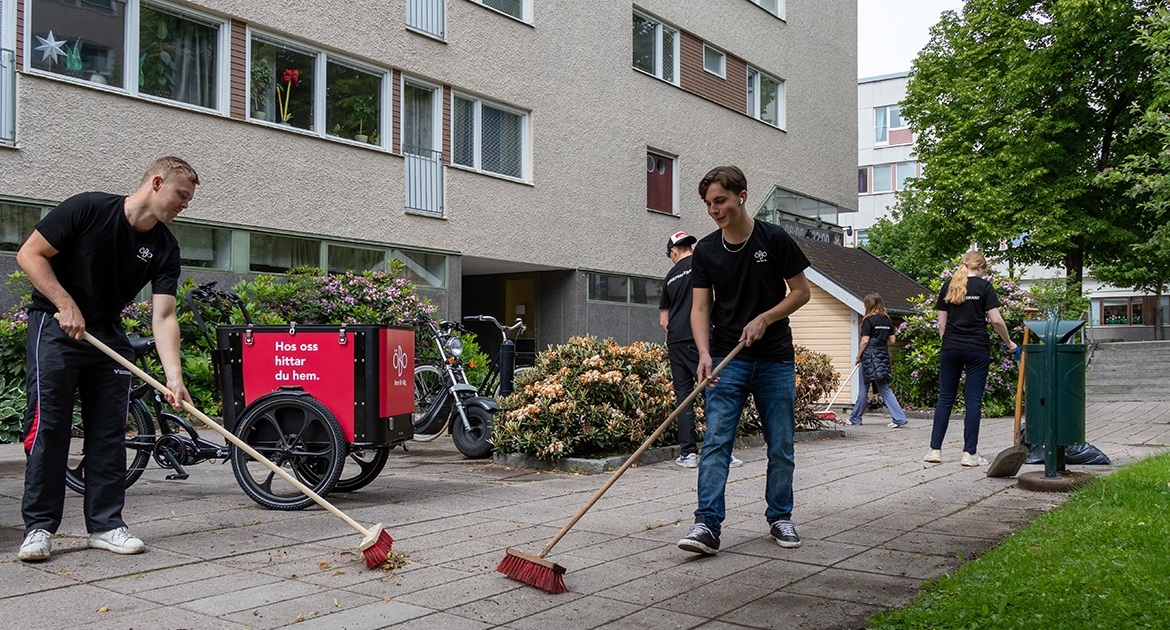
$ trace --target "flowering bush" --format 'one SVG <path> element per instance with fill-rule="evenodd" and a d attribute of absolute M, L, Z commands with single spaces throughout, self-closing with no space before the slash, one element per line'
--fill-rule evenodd
<path fill-rule="evenodd" d="M 934 309 L 938 292 L 958 264 L 957 258 L 949 269 L 931 284 L 932 294 L 920 296 L 912 305 L 917 314 L 905 319 L 896 330 L 897 337 L 906 343 L 904 350 L 892 352 L 893 370 L 891 385 L 903 408 L 932 410 L 937 403 L 939 392 L 939 359 L 941 343 L 937 327 L 937 313 Z M 991 342 L 991 359 L 982 406 L 983 415 L 987 417 L 1002 417 L 1014 406 L 1015 385 L 1018 373 L 1014 357 L 1004 349 L 997 333 L 988 325 L 987 329 Z M 1002 304 L 999 309 L 1016 343 L 1022 342 L 1023 309 L 1031 304 L 1032 298 L 1009 278 L 989 274 L 984 278 L 992 283 Z M 953 413 L 963 413 L 965 376 L 960 382 Z"/>
<path fill-rule="evenodd" d="M 564 344 L 540 355 L 533 370 L 517 381 L 515 393 L 501 400 L 491 444 L 500 452 L 518 452 L 549 458 L 633 452 L 678 405 L 673 390 L 666 347 L 639 342 L 623 347 L 610 340 L 600 342 L 592 337 L 574 337 Z M 797 427 L 804 430 L 820 427 L 812 407 L 817 399 L 833 389 L 840 377 L 832 368 L 828 356 L 797 348 Z M 749 396 L 737 435 L 759 435 L 762 431 L 754 402 Z M 697 438 L 701 440 L 707 426 L 702 392 L 695 403 Z M 663 444 L 677 443 L 677 426 L 672 422 L 660 439 Z"/>

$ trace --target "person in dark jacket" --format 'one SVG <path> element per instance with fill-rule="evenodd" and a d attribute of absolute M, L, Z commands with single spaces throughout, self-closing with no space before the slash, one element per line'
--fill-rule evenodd
<path fill-rule="evenodd" d="M 992 284 L 982 278 L 988 268 L 985 257 L 978 251 L 970 251 L 964 254 L 951 279 L 944 283 L 937 298 L 938 328 L 942 342 L 940 354 L 940 394 L 934 414 L 930 448 L 923 461 L 941 464 L 941 448 L 961 376 L 966 371 L 963 466 L 980 466 L 989 463 L 976 452 L 981 414 L 981 404 L 990 362 L 990 339 L 986 327 L 988 318 L 1010 352 L 1015 353 L 1016 345 L 1010 338 L 1008 329 L 999 311 L 1000 301 Z"/>
<path fill-rule="evenodd" d="M 865 317 L 861 330 L 862 337 L 859 346 L 856 363 L 860 366 L 861 384 L 855 406 L 849 418 L 849 424 L 861 426 L 863 414 L 868 403 L 868 390 L 871 382 L 885 403 L 893 419 L 887 426 L 891 428 L 899 428 L 907 423 L 906 416 L 889 386 L 892 370 L 888 349 L 888 345 L 896 342 L 892 323 L 880 294 L 875 292 L 864 296 Z"/>

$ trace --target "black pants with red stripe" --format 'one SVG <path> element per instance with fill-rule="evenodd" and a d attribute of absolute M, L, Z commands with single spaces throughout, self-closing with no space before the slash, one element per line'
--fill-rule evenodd
<path fill-rule="evenodd" d="M 126 466 L 125 431 L 131 373 L 87 342 L 71 338 L 62 331 L 52 314 L 30 310 L 28 321 L 26 379 L 28 403 L 24 425 L 24 442 L 27 458 L 22 508 L 26 535 L 34 529 L 44 529 L 55 533 L 61 524 L 66 487 L 65 474 L 69 454 L 74 400 L 79 397 L 84 432 L 85 482 L 84 510 L 87 530 L 91 533 L 108 531 L 125 525 L 121 515 L 124 503 Z M 133 353 L 121 323 L 102 327 L 87 327 L 87 331 L 132 361 Z"/>

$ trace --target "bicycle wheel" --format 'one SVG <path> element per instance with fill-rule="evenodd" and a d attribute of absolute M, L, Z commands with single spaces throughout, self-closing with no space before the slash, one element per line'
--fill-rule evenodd
<path fill-rule="evenodd" d="M 491 454 L 492 446 L 488 441 L 492 433 L 492 414 L 483 408 L 469 404 L 465 409 L 470 428 L 465 428 L 461 417 L 453 417 L 451 424 L 451 432 L 454 443 L 459 452 L 469 459 L 479 459 L 487 457 Z"/>
<path fill-rule="evenodd" d="M 151 449 L 155 436 L 155 427 L 147 406 L 139 399 L 130 401 L 125 431 L 126 441 L 134 446 L 126 446 L 126 480 L 125 484 L 127 488 L 139 479 L 151 459 Z M 75 407 L 66 473 L 66 486 L 78 493 L 85 494 L 84 450 L 84 432 L 78 406 Z"/>
<path fill-rule="evenodd" d="M 450 397 L 443 395 L 445 387 L 442 374 L 439 366 L 432 364 L 419 364 L 415 366 L 414 384 L 415 406 L 412 420 L 416 435 L 426 435 L 437 434 L 443 430 L 450 415 L 453 405 Z M 439 399 L 443 399 L 442 408 L 433 409 Z"/>
<path fill-rule="evenodd" d="M 250 405 L 241 418 L 236 435 L 260 454 L 323 497 L 334 488 L 344 466 L 346 447 L 343 431 L 333 414 L 322 404 L 311 396 L 292 392 L 280 392 L 268 395 Z M 313 500 L 241 449 L 233 446 L 230 452 L 233 470 L 240 486 L 249 497 L 266 508 L 280 510 L 299 510 L 314 504 Z"/>

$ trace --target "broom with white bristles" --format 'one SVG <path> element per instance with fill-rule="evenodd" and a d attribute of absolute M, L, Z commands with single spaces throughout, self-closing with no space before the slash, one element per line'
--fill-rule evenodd
<path fill-rule="evenodd" d="M 236 436 L 186 401 L 181 401 L 184 409 L 198 418 L 204 423 L 222 435 L 230 442 L 302 492 L 314 501 L 352 527 L 364 537 L 359 546 L 368 567 L 375 567 L 386 560 L 391 549 L 393 540 L 384 530 L 380 522 L 369 529 L 365 528 L 299 481 L 277 466 Z M 162 393 L 174 398 L 174 394 L 164 385 L 123 357 L 88 332 L 84 332 L 85 339 L 124 367 Z"/>

